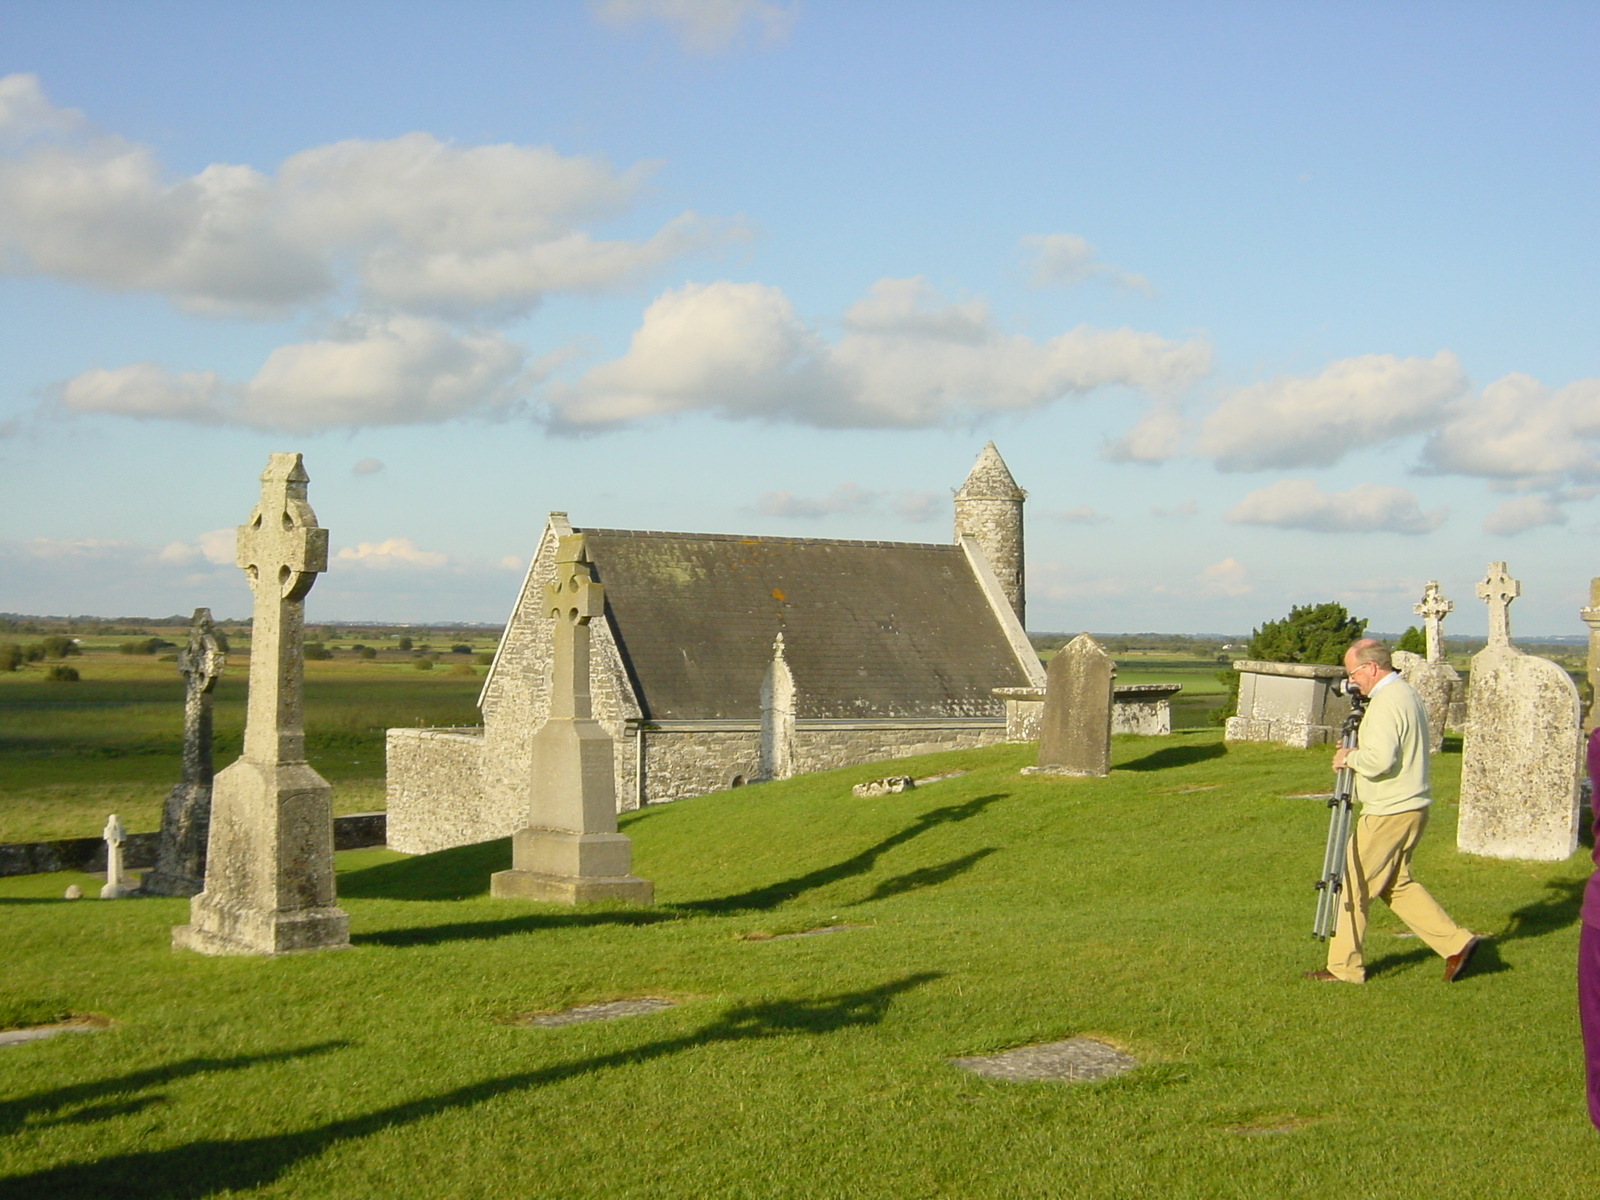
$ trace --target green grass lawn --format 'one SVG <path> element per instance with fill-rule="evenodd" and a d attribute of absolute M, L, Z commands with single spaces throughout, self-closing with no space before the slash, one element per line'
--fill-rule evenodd
<path fill-rule="evenodd" d="M 1327 809 L 1291 795 L 1328 786 L 1327 752 L 1223 744 L 1209 732 L 1115 742 L 1115 771 L 1103 781 L 1020 776 L 1029 747 L 953 752 L 895 765 L 920 775 L 963 767 L 971 773 L 904 794 L 859 801 L 848 785 L 883 772 L 881 764 L 707 795 L 629 815 L 637 871 L 657 883 L 656 910 L 576 910 L 486 897 L 487 874 L 510 863 L 505 841 L 408 859 L 382 850 L 341 855 L 341 902 L 351 914 L 354 949 L 274 960 L 204 958 L 167 949 L 182 900 L 60 901 L 71 875 L 0 879 L 5 1018 L 14 1023 L 72 1011 L 110 1019 L 106 1031 L 0 1049 L 0 1198 L 19 1197 L 1163 1197 L 1591 1197 L 1600 1186 L 1600 1144 L 1586 1120 L 1571 976 L 1584 860 L 1534 865 L 1469 858 L 1452 849 L 1458 755 L 1441 755 L 1436 815 L 1417 872 L 1459 921 L 1496 937 L 1459 984 L 1443 985 L 1440 964 L 1380 909 L 1371 935 L 1372 981 L 1360 987 L 1302 982 L 1321 957 L 1308 932 Z M 1142 1060 L 1132 1074 L 1094 1084 L 990 1082 L 952 1068 L 947 1058 L 1077 1035 L 1100 1036 Z M 640 995 L 679 1001 L 660 1013 L 559 1029 L 517 1026 L 519 1015 Z M 856 928 L 792 941 L 747 939 L 834 923 Z"/>
<path fill-rule="evenodd" d="M 0 674 L 0 843 L 98 835 L 109 812 L 118 812 L 129 831 L 157 830 L 164 796 L 181 775 L 183 683 L 173 663 L 92 650 L 67 661 L 83 675 L 77 683 L 46 682 L 38 665 L 14 674 Z M 384 729 L 395 726 L 477 724 L 476 700 L 485 668 L 444 661 L 431 671 L 415 671 L 408 659 L 374 663 L 350 657 L 305 664 L 305 712 L 308 758 L 335 786 L 336 812 L 370 811 L 384 807 Z M 237 756 L 241 748 L 248 660 L 235 653 L 215 691 L 215 762 L 219 769 Z"/>

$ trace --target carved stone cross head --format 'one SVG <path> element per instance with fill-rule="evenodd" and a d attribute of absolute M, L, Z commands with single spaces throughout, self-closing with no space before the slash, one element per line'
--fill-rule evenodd
<path fill-rule="evenodd" d="M 603 587 L 593 579 L 584 534 L 559 537 L 556 556 L 556 583 L 544 589 L 545 611 L 554 619 L 577 625 L 586 625 L 593 619 L 602 615 L 604 610 Z"/>
<path fill-rule="evenodd" d="M 103 831 L 103 840 L 114 846 L 123 844 L 125 840 L 125 831 L 118 814 L 111 814 Z"/>
<path fill-rule="evenodd" d="M 196 608 L 192 617 L 188 643 L 178 654 L 178 672 L 184 676 L 190 688 L 201 691 L 210 691 L 223 670 L 226 659 L 208 608 Z"/>
<path fill-rule="evenodd" d="M 236 562 L 245 572 L 258 601 L 272 596 L 293 601 L 303 600 L 315 581 L 315 576 L 327 568 L 328 530 L 320 528 L 306 498 L 309 479 L 299 453 L 273 453 L 261 477 L 262 497 L 245 524 L 237 528 Z"/>
<path fill-rule="evenodd" d="M 1521 583 L 1508 575 L 1506 562 L 1489 563 L 1485 579 L 1475 586 L 1476 595 L 1488 604 L 1489 626 L 1488 644 L 1493 645 L 1508 645 L 1510 641 L 1509 608 L 1512 601 L 1520 595 Z"/>
<path fill-rule="evenodd" d="M 1442 647 L 1441 626 L 1443 618 L 1453 610 L 1453 602 L 1443 597 L 1437 581 L 1428 581 L 1421 602 L 1413 606 L 1413 611 L 1424 619 L 1427 648 L 1427 657 L 1430 662 L 1440 662 L 1442 657 Z"/>

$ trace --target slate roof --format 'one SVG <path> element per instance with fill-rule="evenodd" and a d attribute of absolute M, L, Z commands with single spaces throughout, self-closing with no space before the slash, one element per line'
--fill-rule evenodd
<path fill-rule="evenodd" d="M 1030 685 L 960 546 L 948 545 L 583 529 L 596 578 L 605 589 L 608 619 L 648 719 L 759 719 L 761 683 L 770 663 L 775 634 L 785 633 L 785 655 L 795 678 L 799 718 L 1000 717 L 1004 707 L 991 688 Z"/>

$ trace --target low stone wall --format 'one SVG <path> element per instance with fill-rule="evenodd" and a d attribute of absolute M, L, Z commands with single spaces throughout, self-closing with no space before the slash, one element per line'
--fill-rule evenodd
<path fill-rule="evenodd" d="M 106 848 L 103 838 L 77 838 L 49 841 L 0 845 L 0 877 L 71 870 L 93 873 L 106 870 Z M 334 817 L 335 850 L 347 850 L 386 845 L 386 813 L 377 812 Z M 128 834 L 123 844 L 124 868 L 131 871 L 149 869 L 155 866 L 159 837 L 158 832 Z"/>
<path fill-rule="evenodd" d="M 501 828 L 504 815 L 488 811 L 483 785 L 483 731 L 468 729 L 395 729 L 387 730 L 386 749 L 388 835 L 390 847 L 407 854 L 420 854 L 506 836 L 513 830 Z"/>
<path fill-rule="evenodd" d="M 1162 736 L 1171 734 L 1171 698 L 1182 689 L 1182 684 L 1152 684 L 1148 685 L 1126 685 L 1113 688 L 1112 733 Z M 993 693 L 1005 701 L 1005 742 L 1037 742 L 1046 689 L 1024 688 L 996 688 Z"/>

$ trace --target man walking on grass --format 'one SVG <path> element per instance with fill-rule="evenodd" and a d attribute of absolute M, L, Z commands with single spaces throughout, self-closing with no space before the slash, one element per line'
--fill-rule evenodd
<path fill-rule="evenodd" d="M 1347 851 L 1338 922 L 1329 944 L 1327 967 L 1304 975 L 1317 981 L 1361 983 L 1366 978 L 1362 949 L 1371 898 L 1381 898 L 1419 938 L 1445 959 L 1444 981 L 1453 982 L 1464 973 L 1481 938 L 1456 924 L 1410 873 L 1411 857 L 1426 826 L 1430 802 L 1429 738 L 1425 708 L 1415 691 L 1394 671 L 1389 649 L 1376 639 L 1362 639 L 1349 647 L 1343 663 L 1351 684 L 1369 699 L 1353 749 L 1339 748 L 1332 762 L 1335 771 L 1348 766 L 1354 775 L 1354 797 L 1361 807 Z"/>

